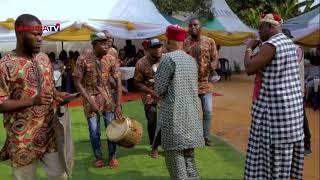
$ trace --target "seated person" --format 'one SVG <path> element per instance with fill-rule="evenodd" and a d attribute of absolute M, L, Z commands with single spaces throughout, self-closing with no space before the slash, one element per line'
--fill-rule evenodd
<path fill-rule="evenodd" d="M 118 58 L 120 62 L 120 66 L 123 67 L 125 67 L 127 63 L 126 60 L 125 52 L 124 49 L 120 49 L 118 54 Z"/>
<path fill-rule="evenodd" d="M 306 101 L 312 106 L 314 110 L 317 110 L 320 106 L 320 61 L 318 60 L 319 58 L 320 52 L 320 48 L 317 48 L 316 53 L 311 54 L 308 56 L 307 56 L 310 61 L 310 65 L 306 67 L 305 68 L 305 78 L 306 96 Z"/>
<path fill-rule="evenodd" d="M 310 66 L 305 69 L 305 77 L 306 91 L 306 95 L 307 101 L 310 97 L 310 95 L 313 91 L 314 93 L 315 85 L 315 79 L 320 79 L 320 64 L 318 61 L 317 56 L 310 56 Z"/>
<path fill-rule="evenodd" d="M 134 58 L 136 55 L 136 47 L 133 45 L 131 40 L 126 40 L 126 46 L 124 47 L 125 55 L 127 58 Z"/>

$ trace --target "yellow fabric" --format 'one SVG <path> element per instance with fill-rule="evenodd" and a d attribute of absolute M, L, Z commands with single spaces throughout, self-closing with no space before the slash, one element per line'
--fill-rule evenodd
<path fill-rule="evenodd" d="M 44 37 L 44 40 L 51 41 L 90 41 L 90 34 L 95 31 L 86 26 L 81 26 L 81 28 L 80 29 L 71 27 L 65 29 L 61 31 L 51 35 Z"/>
<path fill-rule="evenodd" d="M 243 44 L 249 37 L 253 37 L 256 35 L 253 33 L 247 33 L 243 32 L 239 33 L 231 33 L 220 31 L 211 31 L 204 29 L 202 29 L 202 34 L 215 40 L 216 44 L 220 45 L 221 46 L 234 46 Z M 166 40 L 166 36 L 164 35 L 158 36 L 158 38 L 163 41 Z"/>
<path fill-rule="evenodd" d="M 209 37 L 214 39 L 216 43 L 222 46 L 234 46 L 242 44 L 250 37 L 254 37 L 256 35 L 253 33 L 248 33 L 244 32 L 238 33 L 232 33 L 220 31 L 213 31 L 205 29 L 202 29 L 202 34 Z M 90 41 L 90 34 L 95 31 L 85 26 L 82 26 L 81 29 L 73 28 L 68 28 L 49 36 L 43 38 L 46 40 L 49 41 Z M 297 43 L 303 46 L 308 47 L 320 47 L 320 31 L 318 30 L 311 34 L 297 41 Z M 136 25 L 129 21 L 102 20 L 98 20 L 92 21 L 96 21 L 116 23 L 123 26 L 129 30 L 135 29 Z M 0 21 L 0 26 L 7 28 L 9 30 L 14 30 L 14 25 L 15 19 L 9 18 L 5 21 Z M 161 40 L 165 40 L 166 39 L 165 35 L 161 35 L 157 37 Z M 187 29 L 187 26 L 182 28 Z"/>
<path fill-rule="evenodd" d="M 89 41 L 90 39 L 90 34 L 95 31 L 94 30 L 89 28 L 89 27 L 83 25 L 82 27 L 81 25 L 81 29 L 71 27 L 60 31 L 54 34 L 44 37 L 45 40 L 50 41 Z M 137 26 L 133 23 L 129 21 L 123 21 L 105 20 L 94 20 L 96 21 L 100 21 L 102 22 L 119 24 L 119 26 L 123 26 L 125 28 L 129 30 L 135 29 Z M 5 21 L 0 21 L 0 26 L 7 28 L 9 30 L 14 30 L 14 24 L 15 20 L 11 18 L 10 18 Z"/>
<path fill-rule="evenodd" d="M 125 26 L 128 30 L 132 30 L 136 28 L 135 24 L 129 21 L 125 21 L 111 20 L 104 20 L 94 19 L 90 19 L 93 21 L 107 22 L 108 24 L 108 22 L 111 23 L 109 22 L 114 23 L 118 23 Z"/>
<path fill-rule="evenodd" d="M 163 34 L 156 37 L 156 38 L 160 40 L 161 41 L 166 41 L 166 39 L 167 39 L 165 34 Z"/>
<path fill-rule="evenodd" d="M 5 21 L 0 21 L 0 26 L 2 26 L 8 29 L 9 30 L 14 30 L 14 24 L 15 20 L 11 18 L 9 18 Z"/>
<path fill-rule="evenodd" d="M 303 46 L 308 47 L 320 47 L 320 31 L 319 29 L 309 35 L 303 38 L 298 40 L 297 43 Z"/>
<path fill-rule="evenodd" d="M 202 34 L 209 37 L 214 39 L 215 40 L 217 44 L 224 46 L 233 46 L 243 44 L 247 39 L 247 38 L 251 37 L 255 34 L 253 33 L 231 33 L 220 31 L 211 31 L 206 29 L 202 29 Z M 82 26 L 81 29 L 71 27 L 63 30 L 54 34 L 44 37 L 45 40 L 50 41 L 89 41 L 90 39 L 90 34 L 95 31 L 86 26 Z M 125 28 L 129 30 L 131 30 L 136 28 L 135 24 L 129 21 L 125 21 L 107 20 L 92 19 L 92 21 L 96 21 L 110 23 L 114 23 L 124 27 Z M 5 21 L 0 21 L 0 26 L 2 26 L 10 30 L 14 30 L 14 19 L 10 18 Z M 161 35 L 158 39 L 164 40 L 166 39 L 165 35 Z M 305 43 L 302 39 L 301 43 Z M 187 26 L 182 28 L 187 29 Z M 305 40 L 309 42 L 309 39 Z M 319 33 L 318 31 L 318 35 L 319 37 Z M 313 39 L 311 38 L 311 40 L 315 40 Z"/>
<path fill-rule="evenodd" d="M 222 31 L 211 31 L 204 29 L 202 29 L 202 34 L 211 38 L 215 40 L 216 44 L 223 46 L 234 46 L 243 44 L 248 38 L 256 36 L 255 35 L 254 33 L 244 32 L 231 33 Z"/>

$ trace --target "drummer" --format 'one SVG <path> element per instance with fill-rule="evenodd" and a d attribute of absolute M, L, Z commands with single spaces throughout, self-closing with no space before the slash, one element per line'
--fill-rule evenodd
<path fill-rule="evenodd" d="M 105 165 L 102 156 L 100 140 L 100 117 L 102 116 L 106 126 L 114 119 L 122 119 L 122 114 L 120 105 L 121 89 L 122 88 L 121 81 L 121 75 L 117 59 L 113 56 L 107 53 L 109 41 L 113 40 L 103 32 L 96 32 L 91 34 L 91 38 L 93 49 L 93 53 L 86 54 L 79 57 L 73 75 L 75 79 L 75 84 L 79 92 L 81 92 L 84 99 L 83 103 L 85 116 L 86 115 L 89 128 L 90 139 L 95 159 L 95 167 L 100 168 Z M 116 158 L 116 143 L 112 142 L 108 140 L 109 164 L 110 168 L 115 168 L 120 164 Z M 113 101 L 112 96 L 109 76 L 116 80 L 116 91 L 115 102 Z"/>
<path fill-rule="evenodd" d="M 150 145 L 152 145 L 152 149 L 150 155 L 153 159 L 158 157 L 158 147 L 161 143 L 160 141 L 161 137 L 157 136 L 155 140 L 155 133 L 157 121 L 157 106 L 159 99 L 159 97 L 154 90 L 154 76 L 155 70 L 151 67 L 155 67 L 160 61 L 162 54 L 162 48 L 163 44 L 159 40 L 154 38 L 155 39 L 146 40 L 144 44 L 147 51 L 147 55 L 142 58 L 137 62 L 135 70 L 134 79 L 135 84 L 136 88 L 143 92 L 142 101 L 143 99 L 145 113 L 148 123 L 147 127 L 149 136 Z"/>

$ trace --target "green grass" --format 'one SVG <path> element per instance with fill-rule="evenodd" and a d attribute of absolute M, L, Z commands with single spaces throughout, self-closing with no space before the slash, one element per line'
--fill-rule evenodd
<path fill-rule="evenodd" d="M 141 101 L 132 101 L 125 104 L 123 110 L 125 115 L 128 116 L 133 117 L 141 122 L 144 127 L 144 132 L 142 142 L 138 145 L 131 149 L 118 148 L 118 157 L 120 161 L 120 167 L 117 169 L 110 169 L 107 167 L 100 169 L 93 168 L 93 162 L 94 160 L 88 135 L 88 130 L 87 125 L 82 108 L 71 108 L 69 109 L 72 119 L 72 130 L 75 146 L 75 164 L 72 179 L 77 180 L 105 180 L 109 179 L 126 180 L 156 180 L 169 179 L 163 156 L 161 156 L 157 159 L 153 159 L 148 156 L 150 148 L 148 144 L 148 137 L 146 127 L 146 121 Z M 212 137 L 215 145 L 213 148 L 207 147 L 198 148 L 196 151 L 197 166 L 202 179 L 207 180 L 240 179 L 243 179 L 242 176 L 244 169 L 244 156 L 223 141 L 216 137 Z M 0 179 L 3 180 L 12 179 L 11 174 L 11 168 L 8 162 L 0 162 Z M 107 158 L 107 148 L 104 128 L 101 129 L 103 154 L 105 161 Z M 46 174 L 39 163 L 38 173 L 38 179 L 42 180 L 47 179 Z M 0 144 L 3 145 L 5 140 L 5 131 L 1 125 L 0 130 Z"/>

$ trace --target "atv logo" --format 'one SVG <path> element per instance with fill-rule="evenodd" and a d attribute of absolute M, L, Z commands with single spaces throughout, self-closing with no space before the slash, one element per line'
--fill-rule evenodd
<path fill-rule="evenodd" d="M 18 32 L 27 31 L 48 31 L 55 32 L 60 31 L 60 23 L 56 23 L 58 24 L 52 25 L 38 26 L 34 26 L 20 25 L 16 27 L 16 31 Z"/>

